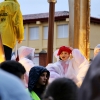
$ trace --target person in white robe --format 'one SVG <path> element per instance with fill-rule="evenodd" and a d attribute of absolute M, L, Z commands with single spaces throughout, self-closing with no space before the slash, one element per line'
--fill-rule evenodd
<path fill-rule="evenodd" d="M 20 46 L 22 47 L 18 48 L 17 54 L 18 53 L 16 58 L 16 56 L 17 55 L 13 55 L 12 58 L 12 60 L 17 60 L 15 59 L 18 58 L 18 62 L 20 62 L 24 67 L 26 69 L 25 78 L 24 82 L 26 87 L 28 86 L 28 78 L 30 69 L 34 66 L 34 65 L 33 61 L 34 57 L 35 48 L 33 48 L 25 46 Z"/>
<path fill-rule="evenodd" d="M 35 48 L 25 47 L 27 46 L 21 46 L 18 50 L 19 58 L 19 62 L 24 66 L 26 70 L 25 78 L 24 82 L 25 80 L 25 86 L 28 87 L 28 82 L 29 72 L 32 67 L 34 67 L 34 63 L 33 62 L 34 56 Z"/>
<path fill-rule="evenodd" d="M 55 79 L 61 77 L 65 77 L 73 80 L 77 85 L 77 86 L 81 86 L 83 80 L 89 67 L 89 63 L 88 61 L 81 53 L 78 49 L 74 49 L 70 47 L 62 46 L 57 50 L 55 51 L 54 55 L 56 55 L 57 60 L 59 57 L 59 61 L 58 61 L 54 63 L 48 64 L 46 67 L 48 71 L 49 69 L 50 73 L 50 78 L 49 82 L 51 82 Z M 72 58 L 69 57 L 72 56 Z"/>

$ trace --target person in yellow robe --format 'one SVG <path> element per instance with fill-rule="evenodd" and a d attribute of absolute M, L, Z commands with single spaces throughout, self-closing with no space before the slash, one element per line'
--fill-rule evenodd
<path fill-rule="evenodd" d="M 16 41 L 18 41 L 18 43 L 22 43 L 21 42 L 23 39 L 24 28 L 23 25 L 23 19 L 22 14 L 21 12 L 19 2 L 18 4 L 17 0 L 4 0 L 4 1 L 0 3 L 0 30 L 2 41 L 3 46 L 4 48 L 5 56 L 6 60 L 10 60 L 11 59 L 11 55 L 12 51 L 16 44 Z"/>

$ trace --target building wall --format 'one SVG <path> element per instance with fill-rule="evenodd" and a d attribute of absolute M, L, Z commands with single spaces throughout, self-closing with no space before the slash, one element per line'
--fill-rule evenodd
<path fill-rule="evenodd" d="M 100 24 L 97 24 L 91 23 L 90 28 L 90 58 L 93 58 L 93 51 L 96 45 L 99 44 L 100 44 Z"/>
<path fill-rule="evenodd" d="M 48 23 L 41 23 L 39 24 L 26 24 L 24 25 L 25 29 L 25 40 L 23 40 L 23 42 L 17 46 L 19 47 L 23 45 L 35 48 L 35 50 L 36 48 L 35 53 L 38 53 L 42 51 L 43 50 L 47 51 L 47 39 L 42 38 L 44 37 L 43 35 L 44 31 L 43 27 L 46 26 L 48 26 Z M 95 46 L 99 43 L 100 43 L 100 38 L 99 40 L 100 36 L 100 32 L 99 34 L 100 30 L 100 25 L 98 24 L 91 23 L 90 28 L 90 58 L 94 57 L 93 56 L 93 50 Z M 54 51 L 59 48 L 59 47 L 63 45 L 67 45 L 68 47 L 69 43 L 69 38 L 57 38 L 58 33 L 57 26 L 57 25 L 61 25 L 66 24 L 68 25 L 68 21 L 58 21 L 54 23 L 54 48 L 53 52 Z M 37 40 L 29 40 L 29 28 L 32 27 L 37 27 L 35 26 L 39 26 L 39 39 Z M 55 58 L 54 61 L 56 61 Z M 70 30 L 65 30 L 68 31 Z"/>

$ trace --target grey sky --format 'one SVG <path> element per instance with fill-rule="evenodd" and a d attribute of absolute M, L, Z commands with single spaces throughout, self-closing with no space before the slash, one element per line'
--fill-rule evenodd
<path fill-rule="evenodd" d="M 21 10 L 23 15 L 28 14 L 42 13 L 49 12 L 49 2 L 48 4 L 47 0 L 18 0 L 19 4 L 20 2 Z M 91 16 L 95 17 L 99 17 L 100 19 L 100 9 L 99 11 L 100 7 L 100 0 L 91 0 Z M 57 0 L 57 2 L 55 6 L 55 11 L 69 11 L 68 4 L 68 0 Z M 0 0 L 0 2 L 2 1 L 4 0 Z"/>

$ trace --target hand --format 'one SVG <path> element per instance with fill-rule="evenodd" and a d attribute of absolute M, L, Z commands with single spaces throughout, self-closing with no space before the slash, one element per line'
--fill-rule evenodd
<path fill-rule="evenodd" d="M 71 47 L 68 48 L 71 50 L 73 50 L 73 48 Z"/>
<path fill-rule="evenodd" d="M 18 43 L 20 44 L 22 41 L 23 40 L 19 40 Z"/>

